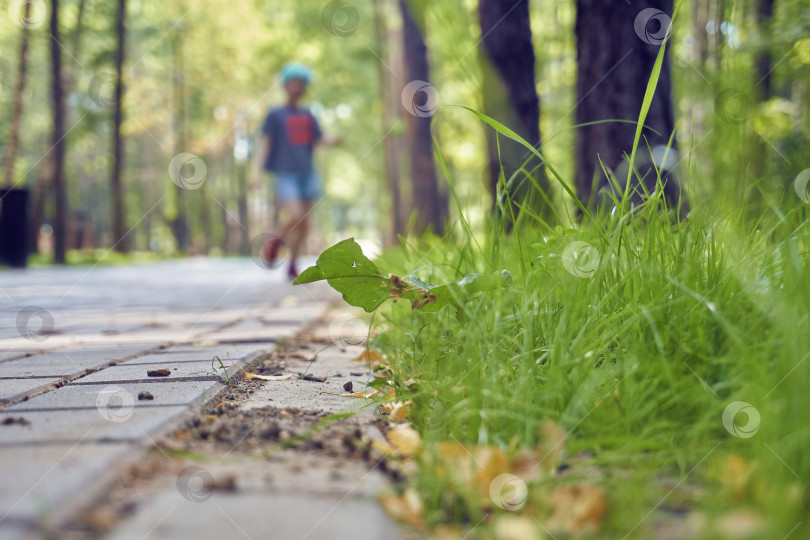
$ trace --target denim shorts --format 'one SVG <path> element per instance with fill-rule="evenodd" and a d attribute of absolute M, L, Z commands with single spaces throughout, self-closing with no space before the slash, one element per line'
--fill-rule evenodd
<path fill-rule="evenodd" d="M 275 191 L 278 201 L 282 203 L 299 200 L 309 202 L 314 201 L 320 197 L 322 193 L 319 177 L 315 172 L 310 172 L 286 173 L 275 173 Z"/>

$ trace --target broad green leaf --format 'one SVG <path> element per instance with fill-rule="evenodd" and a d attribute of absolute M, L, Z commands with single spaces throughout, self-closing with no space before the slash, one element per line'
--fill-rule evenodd
<path fill-rule="evenodd" d="M 473 296 L 505 286 L 512 286 L 511 274 L 505 269 L 488 276 L 477 274 L 470 274 L 458 282 L 440 286 L 428 284 L 415 275 L 410 275 L 404 278 L 391 274 L 386 278 L 379 271 L 375 264 L 364 255 L 359 245 L 351 238 L 340 242 L 325 250 L 318 259 L 315 266 L 308 268 L 294 281 L 294 285 L 309 283 L 316 281 L 325 280 L 336 290 L 341 293 L 345 301 L 351 305 L 362 308 L 368 312 L 373 311 L 388 298 L 392 298 L 394 302 L 403 299 L 410 301 L 412 309 L 433 313 L 448 305 L 452 305 L 456 310 L 458 316 L 463 318 L 462 303 Z"/>
<path fill-rule="evenodd" d="M 363 254 L 360 247 L 352 237 L 338 243 L 325 250 L 318 258 L 316 265 L 307 269 L 294 281 L 294 285 L 303 284 L 326 279 L 330 286 L 342 294 L 345 301 L 351 305 L 362 308 L 370 313 L 389 297 L 389 279 L 381 275 L 374 263 Z"/>

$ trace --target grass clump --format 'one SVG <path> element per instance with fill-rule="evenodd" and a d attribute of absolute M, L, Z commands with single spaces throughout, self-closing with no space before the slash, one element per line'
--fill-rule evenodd
<path fill-rule="evenodd" d="M 384 253 L 379 266 L 430 283 L 452 283 L 471 273 L 489 275 L 504 268 L 511 270 L 513 285 L 462 300 L 463 318 L 448 307 L 432 314 L 410 309 L 407 303 L 383 304 L 376 317 L 382 330 L 375 343 L 391 360 L 391 379 L 398 394 L 413 401 L 410 420 L 425 444 L 418 475 L 406 482 L 419 494 L 426 524 L 461 523 L 495 535 L 500 517 L 530 516 L 537 526 L 576 536 L 589 530 L 559 522 L 554 509 L 561 486 L 586 483 L 600 488 L 607 506 L 592 532 L 600 538 L 654 537 L 669 527 L 691 538 L 736 537 L 735 526 L 756 538 L 782 538 L 795 527 L 808 533 L 810 463 L 804 450 L 810 446 L 810 429 L 803 397 L 810 380 L 807 343 L 810 332 L 810 281 L 808 277 L 808 207 L 780 208 L 752 225 L 739 214 L 696 209 L 686 221 L 679 221 L 656 195 L 632 211 L 622 207 L 577 229 L 535 227 L 521 217 L 509 236 L 497 222 L 485 236 L 477 237 L 464 227 L 444 239 L 426 238 Z M 436 453 L 449 444 L 469 451 L 472 460 L 478 447 L 495 447 L 511 458 L 529 450 L 540 465 L 553 452 L 560 464 L 545 475 L 519 475 L 527 488 L 519 508 L 503 508 L 485 488 L 469 478 L 451 478 Z M 544 454 L 543 426 L 552 423 L 564 431 L 564 444 Z"/>

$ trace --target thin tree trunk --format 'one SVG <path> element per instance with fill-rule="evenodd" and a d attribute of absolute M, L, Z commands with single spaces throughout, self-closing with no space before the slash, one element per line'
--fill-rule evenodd
<path fill-rule="evenodd" d="M 588 206 L 595 205 L 598 189 L 609 184 L 602 170 L 603 165 L 613 171 L 626 170 L 625 157 L 631 154 L 638 119 L 647 86 L 660 45 L 660 40 L 667 32 L 657 24 L 666 18 L 653 21 L 638 36 L 633 23 L 640 12 L 646 8 L 658 9 L 668 16 L 672 15 L 673 0 L 630 0 L 629 5 L 624 2 L 606 3 L 599 0 L 577 0 L 576 34 L 578 63 L 576 89 L 576 125 L 618 119 L 626 122 L 604 122 L 577 128 L 575 136 L 575 178 L 578 197 Z M 675 128 L 671 95 L 670 52 L 668 46 L 657 87 L 646 120 L 637 152 L 636 167 L 647 165 L 639 171 L 649 192 L 654 191 L 657 178 L 650 165 L 650 149 L 667 144 Z M 671 174 L 664 188 L 667 199 L 673 204 L 680 199 L 680 186 Z M 674 139 L 672 149 L 678 151 Z M 626 181 L 626 173 L 618 181 Z"/>
<path fill-rule="evenodd" d="M 753 99 L 762 102 L 769 100 L 772 94 L 771 79 L 772 62 L 768 44 L 770 43 L 770 24 L 773 11 L 774 0 L 758 0 L 756 8 L 756 20 L 759 31 L 763 37 L 762 41 L 764 44 L 755 57 L 753 73 L 754 78 L 753 85 Z M 750 178 L 758 180 L 768 175 L 769 155 L 767 144 L 755 130 L 750 130 L 748 136 L 748 151 L 746 152 L 748 160 Z M 759 189 L 749 190 L 747 203 L 752 206 L 757 206 L 761 204 L 761 197 Z"/>
<path fill-rule="evenodd" d="M 766 44 L 756 56 L 755 71 L 757 79 L 755 83 L 760 99 L 764 101 L 771 97 L 771 81 L 772 61 L 770 52 Z M 756 18 L 758 26 L 765 43 L 769 43 L 771 35 L 770 27 L 774 6 L 774 0 L 759 0 L 757 7 L 757 14 Z"/>
<path fill-rule="evenodd" d="M 415 224 L 415 233 L 420 234 L 430 230 L 439 235 L 443 234 L 443 227 L 446 214 L 446 206 L 438 190 L 431 129 L 431 114 L 425 111 L 418 116 L 411 111 L 406 116 L 407 128 L 411 157 L 411 172 L 414 209 L 417 213 Z M 403 34 L 404 56 L 408 82 L 421 81 L 429 84 L 429 66 L 426 46 L 423 36 L 425 25 L 425 0 L 399 0 L 403 21 Z M 414 105 L 424 105 L 420 100 L 430 99 L 427 93 L 420 91 L 413 96 Z"/>
<path fill-rule="evenodd" d="M 186 143 L 185 130 L 185 113 L 184 70 L 181 28 L 175 27 L 172 43 L 173 59 L 173 92 L 174 114 L 175 148 L 175 153 L 184 152 Z M 186 251 L 189 246 L 185 204 L 185 191 L 178 185 L 173 183 L 175 191 L 176 214 L 170 223 L 172 232 L 179 251 Z"/>
<path fill-rule="evenodd" d="M 65 105 L 63 88 L 59 26 L 59 0 L 51 0 L 50 35 L 51 41 L 50 46 L 52 70 L 53 129 L 52 139 L 53 173 L 53 184 L 55 193 L 54 250 L 54 261 L 59 264 L 64 264 L 66 260 L 67 218 L 68 207 L 66 183 L 64 165 L 66 148 L 64 123 L 65 113 Z"/>
<path fill-rule="evenodd" d="M 123 108 L 122 104 L 124 88 L 123 79 L 123 66 L 125 55 L 125 45 L 126 37 L 125 32 L 126 0 L 118 0 L 118 7 L 116 17 L 117 48 L 115 61 L 116 69 L 116 83 L 114 108 L 113 151 L 113 158 L 111 178 L 111 189 L 113 241 L 114 249 L 121 253 L 127 253 L 129 248 L 126 236 L 124 194 L 122 174 L 124 159 L 124 152 L 121 128 L 123 121 Z"/>
<path fill-rule="evenodd" d="M 529 0 L 479 0 L 479 19 L 483 44 L 481 56 L 484 112 L 516 132 L 536 148 L 540 148 L 540 132 L 539 128 L 540 108 L 535 79 L 535 58 L 530 25 Z M 487 130 L 487 141 L 491 190 L 493 194 L 497 193 L 497 186 L 502 168 L 507 180 L 523 166 L 526 173 L 517 176 L 507 193 L 513 202 L 512 212 L 517 215 L 520 205 L 526 203 L 537 208 L 544 217 L 549 216 L 548 207 L 534 186 L 535 181 L 549 198 L 548 183 L 540 161 L 533 157 L 532 152 L 519 143 L 498 135 L 492 130 Z"/>
<path fill-rule="evenodd" d="M 38 249 L 38 244 L 40 229 L 44 220 L 46 195 L 50 189 L 52 172 L 51 155 L 46 155 L 40 163 L 32 191 L 31 216 L 29 223 L 29 253 L 36 253 Z M 79 0 L 77 18 L 77 25 L 74 33 L 71 53 L 73 58 L 79 58 L 80 38 L 83 28 L 83 17 L 86 0 Z M 63 78 L 65 82 L 65 95 L 70 95 L 76 84 L 75 69 L 71 69 Z M 87 237 L 95 239 L 92 228 L 87 231 Z M 88 227 L 92 227 L 92 218 L 87 220 Z M 30 2 L 25 5 L 30 6 Z"/>
<path fill-rule="evenodd" d="M 24 24 L 21 32 L 20 47 L 18 59 L 18 66 L 17 83 L 15 87 L 12 109 L 12 115 L 8 142 L 3 157 L 4 180 L 3 184 L 7 187 L 12 187 L 16 159 L 18 150 L 20 125 L 23 112 L 24 102 L 23 98 L 26 83 L 28 46 L 28 29 Z M 30 17 L 31 3 L 26 1 L 24 15 L 26 20 Z"/>
<path fill-rule="evenodd" d="M 402 217 L 402 200 L 400 186 L 400 137 L 391 131 L 401 119 L 399 104 L 396 96 L 400 93 L 393 90 L 397 87 L 401 92 L 401 86 L 397 80 L 391 60 L 393 56 L 391 34 L 386 24 L 383 11 L 388 5 L 387 0 L 373 0 L 373 8 L 377 49 L 377 64 L 380 78 L 381 98 L 383 106 L 382 128 L 385 135 L 384 148 L 384 166 L 391 198 L 391 214 L 390 231 L 385 238 L 387 245 L 395 245 L 397 241 L 397 236 L 406 233 Z"/>

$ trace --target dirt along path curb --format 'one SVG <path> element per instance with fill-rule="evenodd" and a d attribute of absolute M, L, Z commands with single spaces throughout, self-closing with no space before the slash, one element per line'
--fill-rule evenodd
<path fill-rule="evenodd" d="M 155 442 L 146 456 L 119 468 L 112 489 L 70 523 L 64 532 L 77 539 L 152 540 L 184 538 L 207 539 L 236 538 L 267 539 L 394 539 L 406 536 L 378 505 L 376 496 L 389 485 L 382 462 L 369 449 L 373 440 L 384 440 L 371 401 L 346 397 L 352 391 L 362 391 L 372 375 L 366 363 L 358 360 L 368 328 L 351 309 L 333 309 L 294 337 L 278 344 L 276 350 L 247 364 L 247 372 L 282 380 L 259 380 L 238 372 L 230 376 L 231 384 Z"/>

